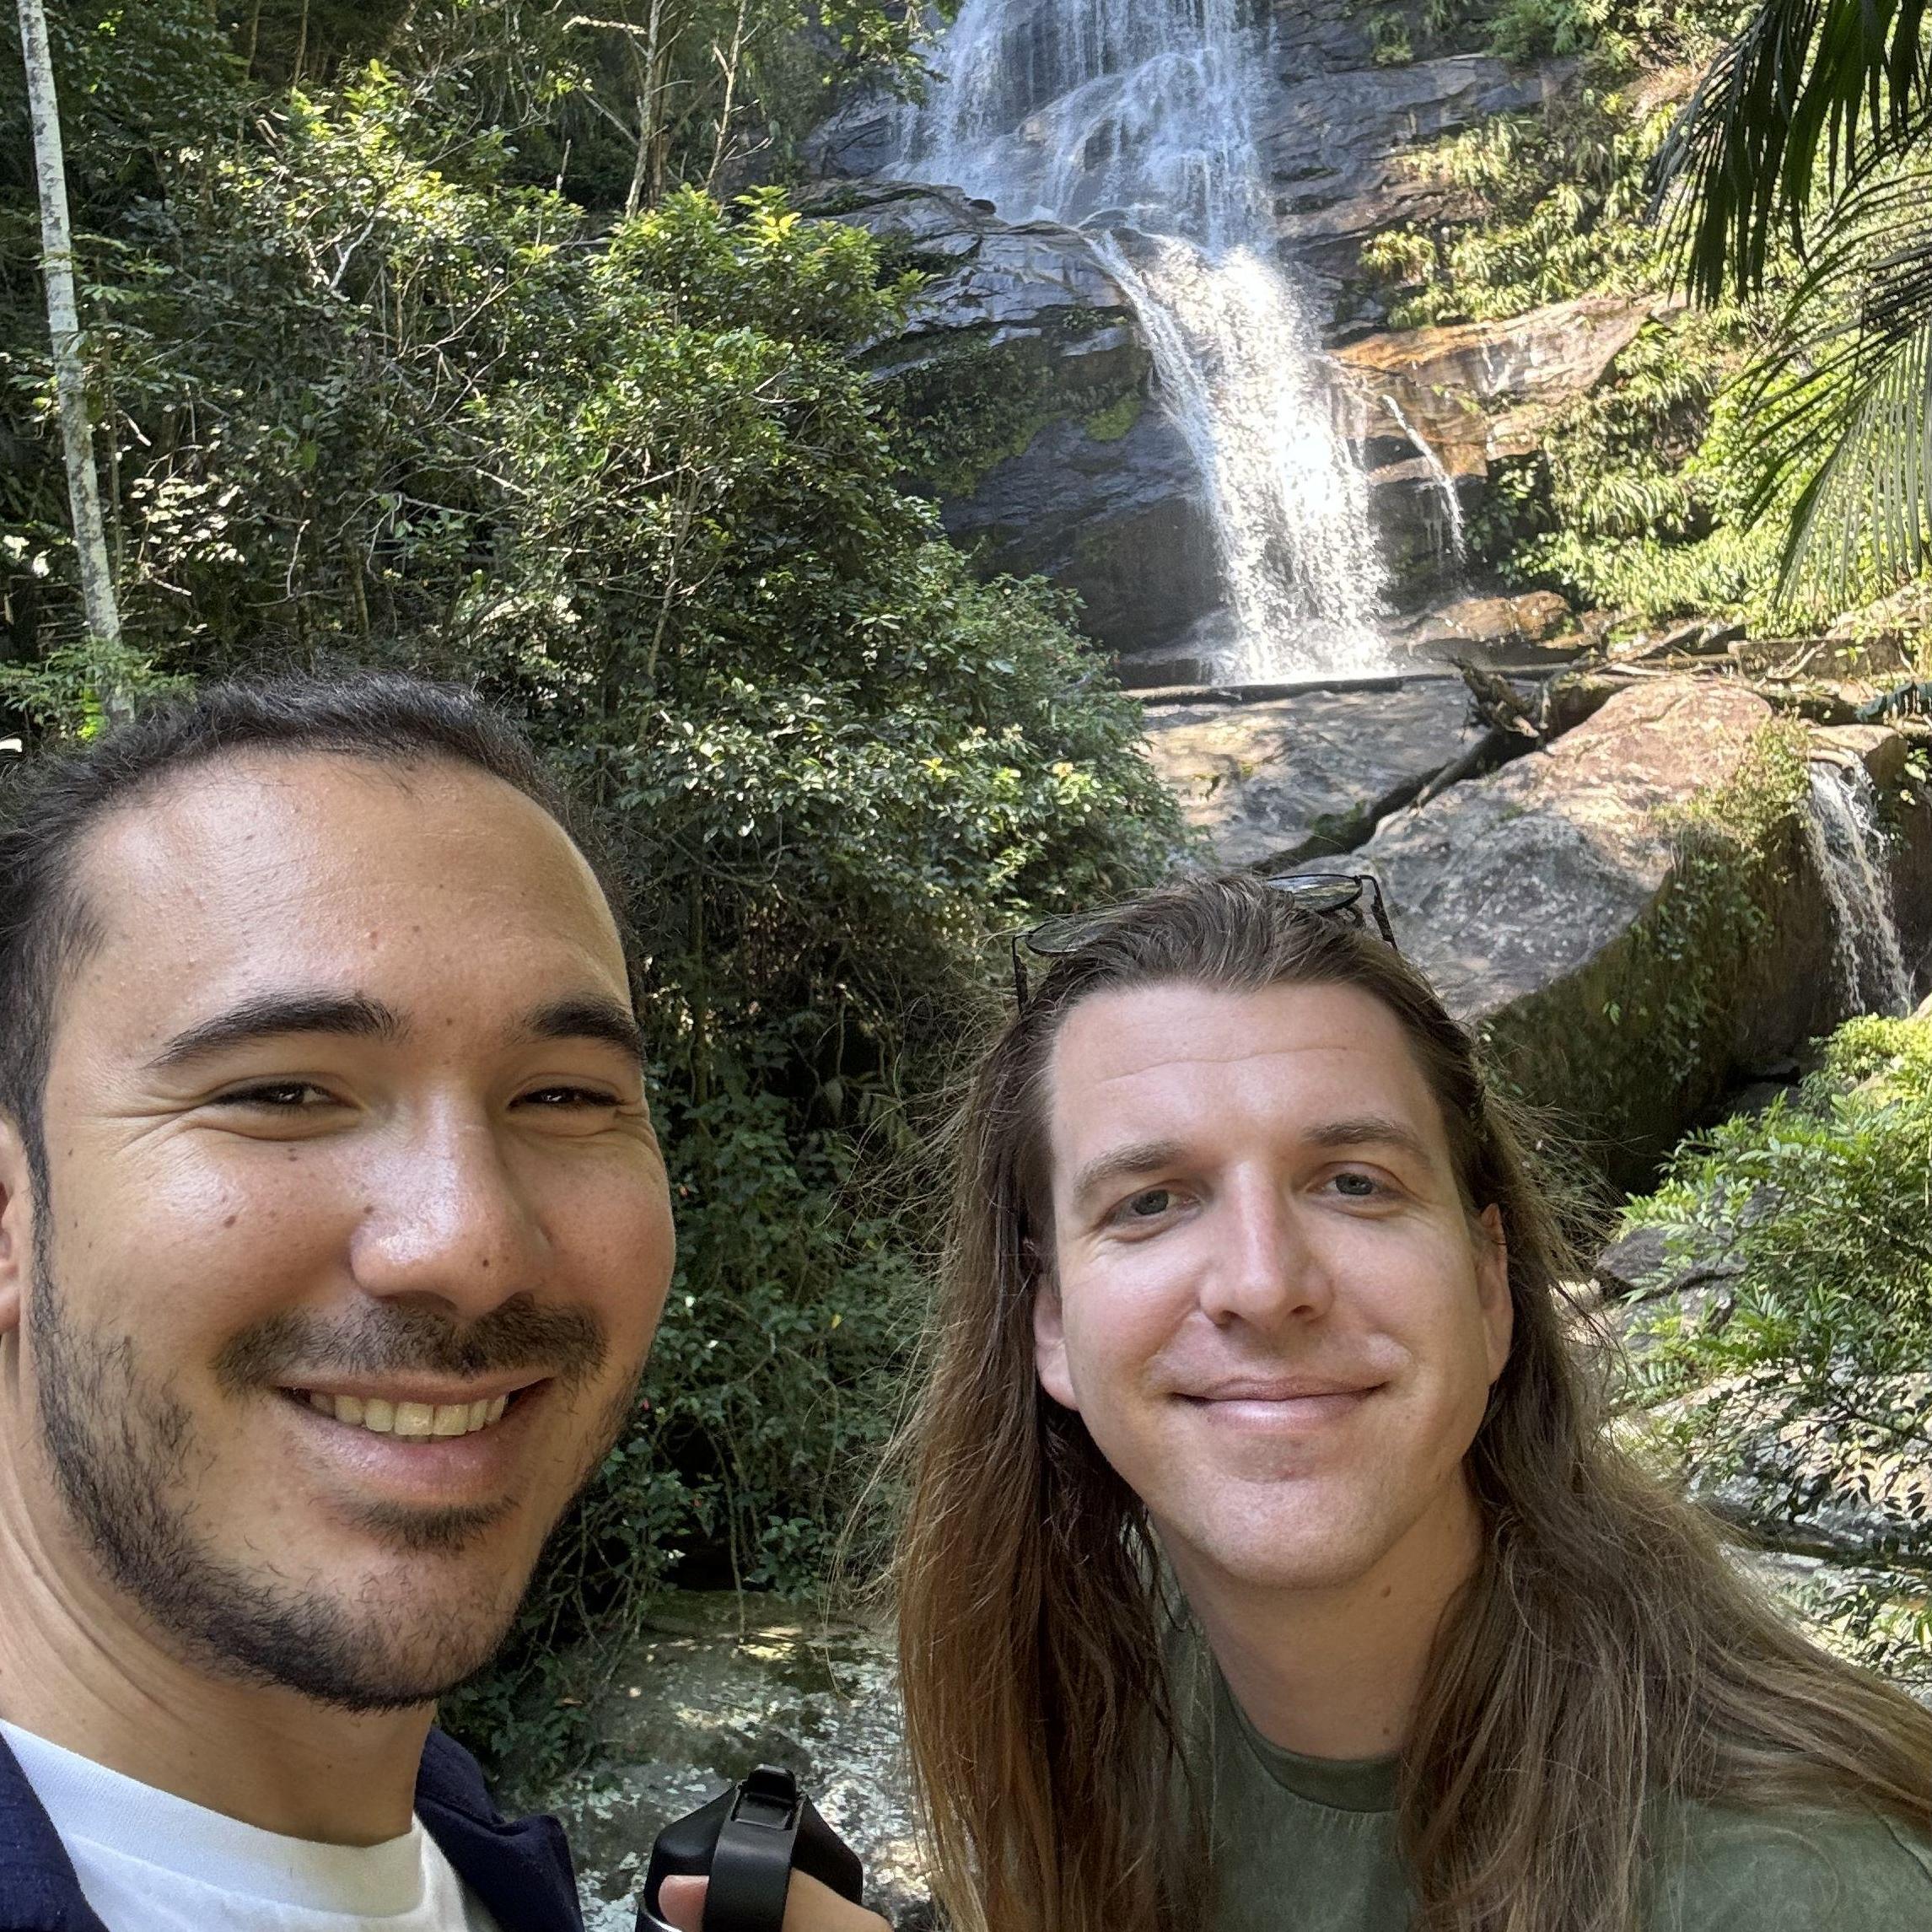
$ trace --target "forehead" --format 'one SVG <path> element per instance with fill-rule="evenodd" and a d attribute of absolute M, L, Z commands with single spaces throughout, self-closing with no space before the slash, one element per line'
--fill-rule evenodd
<path fill-rule="evenodd" d="M 213 1006 L 271 987 L 371 987 L 371 975 L 423 993 L 444 980 L 453 1003 L 487 996 L 492 980 L 562 975 L 621 993 L 626 975 L 616 927 L 595 876 L 562 827 L 533 801 L 491 775 L 442 759 L 405 766 L 336 754 L 239 754 L 183 774 L 106 817 L 83 841 L 73 881 L 94 939 L 62 998 L 62 1027 L 105 996 L 126 1019 L 166 1023 L 183 1004 Z"/>
<path fill-rule="evenodd" d="M 1078 1004 L 1062 1025 L 1047 1066 L 1048 1135 L 1057 1177 L 1112 1143 L 1154 1138 L 1186 1139 L 1250 1127 L 1277 1133 L 1310 1131 L 1334 1121 L 1373 1116 L 1400 1122 L 1447 1160 L 1449 1150 L 1439 1106 L 1400 1020 L 1380 1000 L 1347 985 L 1277 985 L 1254 990 L 1229 990 L 1188 983 L 1165 983 L 1103 992 Z"/>

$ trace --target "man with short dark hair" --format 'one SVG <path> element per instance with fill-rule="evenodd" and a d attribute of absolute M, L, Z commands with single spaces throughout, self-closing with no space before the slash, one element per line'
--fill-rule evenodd
<path fill-rule="evenodd" d="M 487 1660 L 509 1625 L 546 1536 L 622 1425 L 671 1275 L 673 1230 L 617 923 L 540 766 L 522 741 L 470 697 L 399 677 L 217 689 L 29 776 L 16 827 L 0 843 L 0 1927 L 26 1932 L 390 1929 L 394 1932 L 564 1932 L 580 1924 L 568 1854 L 552 1820 L 503 1821 L 467 1756 L 431 1728 L 435 1699 Z"/>

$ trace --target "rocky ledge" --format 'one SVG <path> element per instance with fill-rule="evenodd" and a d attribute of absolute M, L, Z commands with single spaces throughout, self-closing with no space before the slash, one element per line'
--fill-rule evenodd
<path fill-rule="evenodd" d="M 1460 681 L 1413 678 L 1389 689 L 1299 692 L 1239 703 L 1230 694 L 1163 697 L 1146 705 L 1149 755 L 1221 863 L 1246 866 L 1327 865 L 1341 852 L 1381 880 L 1400 940 L 1528 1099 L 1562 1110 L 1612 1176 L 1632 1180 L 1724 1093 L 1757 1070 L 1784 1063 L 1852 1009 L 1843 921 L 1807 785 L 1806 761 L 1868 771 L 1889 826 L 1873 857 L 1897 916 L 1897 938 L 1919 991 L 1932 966 L 1932 799 L 1901 735 L 1885 724 L 1802 725 L 1736 676 L 1688 673 L 1612 680 L 1591 672 L 1516 686 L 1513 701 L 1548 735 L 1544 743 L 1486 724 Z"/>

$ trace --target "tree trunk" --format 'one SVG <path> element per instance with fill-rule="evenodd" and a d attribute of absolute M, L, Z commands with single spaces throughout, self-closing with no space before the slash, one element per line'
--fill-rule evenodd
<path fill-rule="evenodd" d="M 75 293 L 73 246 L 59 116 L 43 0 L 18 0 L 29 109 L 34 140 L 41 216 L 43 266 L 57 396 L 87 627 L 96 645 L 110 652 L 120 646 L 121 625 L 102 518 Z M 110 720 L 120 722 L 130 709 L 110 678 L 102 676 L 99 695 Z"/>

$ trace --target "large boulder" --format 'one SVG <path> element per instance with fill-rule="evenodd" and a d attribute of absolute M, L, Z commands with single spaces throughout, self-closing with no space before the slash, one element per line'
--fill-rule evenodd
<path fill-rule="evenodd" d="M 1831 926 L 1803 829 L 1804 763 L 1764 701 L 1733 680 L 1661 679 L 1623 691 L 1547 749 L 1386 820 L 1359 855 L 1381 880 L 1400 941 L 1458 1015 L 1489 1039 L 1507 1075 L 1530 1098 L 1572 1116 L 1612 1175 L 1633 1181 L 1741 1068 L 1771 1063 L 1838 1019 Z"/>
<path fill-rule="evenodd" d="M 856 1849 L 867 1869 L 867 1902 L 901 1932 L 937 1932 L 918 1854 L 902 1757 L 903 1730 L 890 1633 L 775 1597 L 672 1591 L 654 1600 L 642 1637 L 609 1674 L 609 1688 L 591 1712 L 592 1757 L 582 1773 L 538 1800 L 562 1819 L 576 1862 L 588 1932 L 632 1932 L 649 1849 L 661 1829 L 764 1762 L 790 1769 L 836 1830 Z"/>
<path fill-rule="evenodd" d="M 1347 851 L 1367 840 L 1380 820 L 1414 797 L 1429 781 L 1476 744 L 1484 728 L 1471 719 L 1468 694 L 1459 679 L 1413 680 L 1391 689 L 1308 692 L 1290 697 L 1246 703 L 1198 702 L 1148 705 L 1145 715 L 1149 760 L 1181 802 L 1190 824 L 1206 834 L 1218 864 L 1264 868 Z"/>

